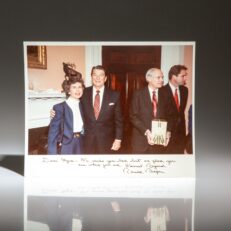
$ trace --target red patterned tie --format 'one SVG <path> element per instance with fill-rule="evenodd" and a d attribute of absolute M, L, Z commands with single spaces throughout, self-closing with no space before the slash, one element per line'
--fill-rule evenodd
<path fill-rule="evenodd" d="M 94 112 L 96 120 L 97 120 L 99 115 L 100 109 L 100 94 L 99 96 L 100 91 L 98 89 L 96 92 L 94 103 Z"/>
<path fill-rule="evenodd" d="M 178 96 L 177 89 L 175 89 L 175 93 L 174 97 L 175 101 L 178 111 L 179 111 L 179 101 Z"/>
<path fill-rule="evenodd" d="M 154 119 L 156 117 L 157 113 L 157 106 L 158 102 L 157 104 L 156 92 L 154 90 L 153 92 L 152 101 L 153 109 L 153 113 Z"/>

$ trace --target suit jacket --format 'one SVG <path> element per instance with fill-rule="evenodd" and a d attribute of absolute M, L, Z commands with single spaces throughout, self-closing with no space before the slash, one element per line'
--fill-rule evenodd
<path fill-rule="evenodd" d="M 191 104 L 188 112 L 188 133 L 186 137 L 186 150 L 188 154 L 192 154 L 193 153 L 192 140 L 192 106 Z"/>
<path fill-rule="evenodd" d="M 185 143 L 186 129 L 185 118 L 185 114 L 184 114 L 187 102 L 188 96 L 188 88 L 184 86 L 179 86 L 180 102 L 180 106 L 179 111 L 178 111 L 172 92 L 171 88 L 169 84 L 166 84 L 165 86 L 160 89 L 161 93 L 163 96 L 164 108 L 164 112 L 165 116 L 169 122 L 169 129 L 171 132 L 171 138 L 168 146 L 166 150 L 167 153 L 184 153 Z"/>
<path fill-rule="evenodd" d="M 54 105 L 53 110 L 56 112 L 55 117 L 51 120 L 49 129 L 48 138 L 48 154 L 57 154 L 57 142 L 62 142 L 62 144 L 68 144 L 72 141 L 73 137 L 73 113 L 71 109 L 67 104 L 66 102 L 64 102 Z M 79 103 L 80 111 L 82 117 L 83 119 L 83 115 L 81 103 Z"/>
<path fill-rule="evenodd" d="M 151 130 L 151 124 L 153 117 L 153 109 L 152 102 L 151 100 L 149 91 L 148 86 L 144 88 L 135 92 L 134 93 L 131 104 L 130 111 L 130 120 L 133 126 L 132 133 L 132 148 L 134 153 L 146 153 L 146 152 L 151 145 L 149 145 L 147 141 L 147 137 L 144 134 L 147 129 Z M 163 103 L 162 99 L 163 99 L 160 89 L 158 92 L 158 101 L 157 114 L 156 119 L 164 119 L 166 120 L 163 109 Z"/>
<path fill-rule="evenodd" d="M 120 96 L 119 92 L 111 90 L 105 86 L 104 93 L 102 103 L 99 115 L 97 121 L 94 114 L 93 101 L 93 87 L 89 87 L 84 90 L 84 93 L 81 100 L 83 108 L 84 116 L 85 140 L 86 145 L 85 146 L 85 152 L 91 155 L 93 147 L 97 147 L 99 154 L 108 154 L 113 151 L 110 150 L 114 139 L 122 139 L 123 129 L 123 118 L 121 112 L 120 100 Z"/>
<path fill-rule="evenodd" d="M 192 106 L 191 104 L 188 112 L 188 131 L 191 136 L 192 134 Z"/>

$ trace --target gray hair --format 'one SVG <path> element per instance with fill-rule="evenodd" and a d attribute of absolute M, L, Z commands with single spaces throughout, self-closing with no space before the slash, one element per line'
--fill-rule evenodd
<path fill-rule="evenodd" d="M 153 77 L 153 76 L 155 72 L 156 71 L 160 69 L 157 68 L 153 68 L 149 69 L 146 73 L 146 77 L 145 75 L 146 78 L 146 81 L 149 82 L 148 78 Z"/>

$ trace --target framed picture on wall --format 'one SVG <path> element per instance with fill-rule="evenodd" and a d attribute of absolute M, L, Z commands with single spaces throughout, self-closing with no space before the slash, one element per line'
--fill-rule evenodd
<path fill-rule="evenodd" d="M 30 68 L 47 69 L 47 57 L 46 46 L 27 46 L 27 51 L 28 63 L 28 67 Z"/>

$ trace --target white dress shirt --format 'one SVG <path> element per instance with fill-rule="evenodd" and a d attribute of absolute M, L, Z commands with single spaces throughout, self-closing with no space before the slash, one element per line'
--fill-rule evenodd
<path fill-rule="evenodd" d="M 75 99 L 71 97 L 69 97 L 66 101 L 66 102 L 71 109 L 73 113 L 73 130 L 74 134 L 76 132 L 81 132 L 83 129 L 83 122 L 82 117 L 80 112 L 79 103 L 80 102 L 79 99 Z"/>
<path fill-rule="evenodd" d="M 157 101 L 158 103 L 158 89 L 154 90 L 149 86 L 148 85 L 149 95 L 150 93 L 151 103 L 153 99 L 153 91 L 155 91 L 155 93 Z"/>

